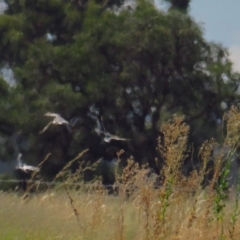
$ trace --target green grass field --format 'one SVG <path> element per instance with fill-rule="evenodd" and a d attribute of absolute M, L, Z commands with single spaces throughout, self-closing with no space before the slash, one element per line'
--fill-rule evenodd
<path fill-rule="evenodd" d="M 240 223 L 238 219 L 233 224 L 232 217 L 234 214 L 235 201 L 234 194 L 226 202 L 222 219 L 217 219 L 212 210 L 214 202 L 214 197 L 204 191 L 194 193 L 181 190 L 173 192 L 168 200 L 166 211 L 164 218 L 161 217 L 164 204 L 166 200 L 165 196 L 158 195 L 163 191 L 153 189 L 146 185 L 141 188 L 133 197 L 129 198 L 122 196 L 113 196 L 102 193 L 89 194 L 70 191 L 73 207 L 68 196 L 65 192 L 49 192 L 38 194 L 30 194 L 25 200 L 20 194 L 12 193 L 0 193 L 1 202 L 0 217 L 0 231 L 1 239 L 37 239 L 112 239 L 190 239 L 190 235 L 196 239 L 240 239 L 240 230 L 238 227 Z"/>
<path fill-rule="evenodd" d="M 118 234 L 128 235 L 127 239 L 134 237 L 137 231 L 137 213 L 132 205 L 115 197 L 99 194 L 81 194 L 71 192 L 71 196 L 74 200 L 74 205 L 77 210 L 78 217 L 75 215 L 68 196 L 64 192 L 60 193 L 32 194 L 25 200 L 21 196 L 11 193 L 2 193 L 0 196 L 2 207 L 0 211 L 0 229 L 1 239 L 116 239 Z M 121 228 L 122 220 L 124 223 L 124 230 Z M 124 220 L 120 218 L 124 216 Z"/>

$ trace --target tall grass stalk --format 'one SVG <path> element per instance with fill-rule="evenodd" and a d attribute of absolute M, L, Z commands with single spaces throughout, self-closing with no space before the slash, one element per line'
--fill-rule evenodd
<path fill-rule="evenodd" d="M 239 204 L 240 190 L 240 171 L 238 171 L 237 184 L 235 192 L 235 199 L 233 207 L 233 211 L 231 215 L 230 225 L 229 232 L 230 239 L 232 239 L 233 240 L 234 238 L 236 227 L 237 220 L 240 214 Z"/>
<path fill-rule="evenodd" d="M 86 166 L 84 159 L 74 174 L 69 169 L 72 163 L 85 155 L 80 154 L 65 166 L 55 179 L 63 184 L 63 191 L 56 189 L 50 189 L 46 192 L 31 193 L 26 201 L 22 201 L 15 193 L 0 193 L 1 202 L 4 207 L 0 209 L 0 230 L 2 239 L 26 239 L 26 230 L 30 239 L 100 239 L 109 240 L 116 239 L 120 240 L 131 239 L 145 240 L 150 239 L 188 239 L 193 238 L 197 240 L 206 239 L 239 239 L 240 231 L 237 227 L 240 223 L 239 217 L 240 211 L 239 205 L 240 177 L 238 177 L 235 196 L 233 200 L 229 194 L 229 172 L 237 149 L 240 143 L 240 111 L 236 108 L 232 108 L 224 117 L 225 124 L 226 138 L 222 145 L 217 145 L 216 141 L 212 139 L 203 143 L 197 159 L 200 163 L 199 169 L 195 169 L 186 178 L 182 173 L 183 164 L 191 151 L 188 145 L 189 126 L 184 122 L 184 118 L 175 116 L 172 120 L 162 124 L 161 129 L 165 139 L 159 139 L 157 149 L 163 158 L 156 159 L 161 169 L 161 184 L 156 188 L 150 178 L 148 166 L 139 164 L 131 156 L 124 165 L 121 158 L 123 151 L 117 152 L 118 160 L 115 170 L 115 177 L 118 189 L 110 196 L 104 187 L 98 183 L 95 188 L 88 189 L 87 185 L 82 188 L 71 187 L 71 184 L 82 182 L 82 175 L 85 170 L 96 166 Z M 213 170 L 208 166 L 213 165 Z M 215 149 L 219 149 L 218 154 Z"/>

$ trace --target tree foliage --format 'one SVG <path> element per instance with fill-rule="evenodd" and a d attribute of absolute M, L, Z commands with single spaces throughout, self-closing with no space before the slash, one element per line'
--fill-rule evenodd
<path fill-rule="evenodd" d="M 186 12 L 188 10 L 190 2 L 190 0 L 164 0 L 167 2 L 171 4 L 170 9 L 173 10 L 179 10 L 183 12 Z"/>
<path fill-rule="evenodd" d="M 44 0 L 28 1 L 6 1 L 8 7 L 5 13 L 0 16 L 0 35 L 2 40 L 0 46 L 0 56 L 2 67 L 7 65 L 13 70 L 16 83 L 14 87 L 7 86 L 0 78 L 1 106 L 2 112 L 8 112 L 0 118 L 0 131 L 5 134 L 4 129 L 9 129 L 8 136 L 21 129 L 21 137 L 29 144 L 20 144 L 20 150 L 39 161 L 48 153 L 52 153 L 51 161 L 52 167 L 49 173 L 69 160 L 84 148 L 90 148 L 88 159 L 93 160 L 103 156 L 110 159 L 114 157 L 117 150 L 123 148 L 139 162 L 147 161 L 152 167 L 157 154 L 155 150 L 157 138 L 161 133 L 159 127 L 162 121 L 170 118 L 172 114 L 183 114 L 191 128 L 191 136 L 196 144 L 216 133 L 216 125 L 224 112 L 223 103 L 228 107 L 238 99 L 237 91 L 239 80 L 239 74 L 233 72 L 227 50 L 218 44 L 205 42 L 202 29 L 186 14 L 176 11 L 163 12 L 156 9 L 154 5 L 146 1 L 138 1 L 135 7 L 129 8 L 123 6 L 115 10 L 105 7 L 104 2 L 89 1 L 81 5 L 75 1 Z M 91 106 L 98 110 L 102 117 L 107 131 L 132 140 L 127 143 L 112 142 L 104 145 L 94 131 L 97 122 L 90 115 Z M 39 135 L 39 131 L 47 124 L 48 119 L 43 116 L 48 111 L 60 113 L 67 121 L 76 117 L 80 119 L 73 129 L 73 135 L 69 135 L 62 126 L 54 126 L 46 133 Z M 189 1 L 185 1 L 178 7 L 186 9 Z"/>

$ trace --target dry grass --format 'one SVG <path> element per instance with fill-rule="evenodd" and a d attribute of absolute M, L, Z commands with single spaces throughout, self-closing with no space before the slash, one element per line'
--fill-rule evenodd
<path fill-rule="evenodd" d="M 240 239 L 240 228 L 233 229 L 231 222 L 231 217 L 234 212 L 234 198 L 228 201 L 224 211 L 225 213 L 221 222 L 217 221 L 212 211 L 213 199 L 210 194 L 204 191 L 200 191 L 194 194 L 181 190 L 173 192 L 168 200 L 169 204 L 166 211 L 164 222 L 160 217 L 161 207 L 162 203 L 159 199 L 159 195 L 157 190 L 150 190 L 145 185 L 136 197 L 128 199 L 120 198 L 98 193 L 94 194 L 80 194 L 76 192 L 71 192 L 79 217 L 79 223 L 77 220 L 69 201 L 68 197 L 63 193 L 50 193 L 46 194 L 32 195 L 25 200 L 20 197 L 13 194 L 2 193 L 0 196 L 1 200 L 0 221 L 0 230 L 2 239 L 189 239 L 193 237 L 197 239 Z M 234 225 L 238 226 L 240 222 L 238 218 Z M 232 238 L 230 232 L 230 231 L 232 231 Z"/>
<path fill-rule="evenodd" d="M 45 192 L 30 194 L 28 198 L 23 199 L 20 195 L 13 193 L 1 193 L 0 224 L 1 239 L 101 239 L 108 240 L 117 239 L 121 240 L 126 239 L 146 240 L 151 239 L 205 239 L 240 239 L 239 200 L 240 183 L 230 190 L 228 186 L 228 176 L 232 157 L 239 145 L 239 130 L 238 125 L 240 118 L 240 114 L 237 108 L 233 108 L 225 115 L 226 127 L 226 140 L 220 147 L 220 152 L 213 154 L 217 144 L 214 140 L 204 142 L 199 153 L 199 160 L 201 164 L 199 171 L 193 171 L 187 179 L 181 173 L 182 164 L 191 151 L 187 144 L 189 128 L 182 117 L 176 117 L 163 125 L 161 129 L 165 136 L 164 141 L 159 140 L 158 150 L 164 158 L 165 163 L 161 171 L 161 187 L 154 189 L 152 180 L 147 178 L 148 170 L 146 166 L 140 166 L 132 159 L 128 159 L 128 165 L 122 172 L 116 171 L 116 177 L 119 187 L 117 196 L 110 195 L 101 187 L 89 192 L 69 189 L 67 184 L 63 188 L 50 190 Z M 214 163 L 214 167 L 211 180 L 205 189 L 201 186 L 209 172 L 208 164 L 212 159 Z M 66 182 L 76 182 L 76 175 L 72 175 Z M 118 161 L 121 162 L 121 151 L 118 155 Z"/>

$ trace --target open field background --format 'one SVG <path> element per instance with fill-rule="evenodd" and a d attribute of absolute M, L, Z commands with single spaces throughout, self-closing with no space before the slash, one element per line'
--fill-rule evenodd
<path fill-rule="evenodd" d="M 127 198 L 123 196 L 114 196 L 108 195 L 103 191 L 92 193 L 82 193 L 70 191 L 70 199 L 66 192 L 62 191 L 53 191 L 37 194 L 29 194 L 28 197 L 13 193 L 1 193 L 0 224 L 1 239 L 115 239 L 188 239 L 192 238 L 197 239 L 240 239 L 240 230 L 238 227 L 240 223 L 236 213 L 236 200 L 234 191 L 231 192 L 224 208 L 221 218 L 217 219 L 217 215 L 213 212 L 214 200 L 214 195 L 205 191 L 199 191 L 193 192 L 180 189 L 172 192 L 168 199 L 162 195 L 163 190 L 154 190 L 145 184 L 132 198 Z M 163 212 L 164 206 L 166 207 L 166 213 Z M 234 222 L 234 215 L 236 218 Z"/>

